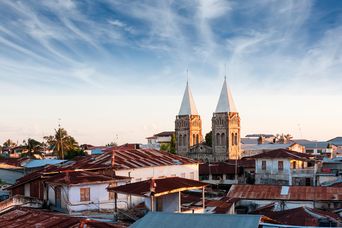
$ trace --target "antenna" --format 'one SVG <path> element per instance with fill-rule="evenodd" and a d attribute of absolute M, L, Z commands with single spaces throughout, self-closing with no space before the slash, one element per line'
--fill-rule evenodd
<path fill-rule="evenodd" d="M 298 124 L 299 131 L 301 139 L 303 139 L 302 130 L 301 131 L 301 126 L 302 125 Z"/>
<path fill-rule="evenodd" d="M 225 73 L 224 78 L 226 81 L 226 62 L 225 65 Z"/>
<path fill-rule="evenodd" d="M 187 67 L 187 69 L 187 84 L 189 80 L 188 69 Z"/>

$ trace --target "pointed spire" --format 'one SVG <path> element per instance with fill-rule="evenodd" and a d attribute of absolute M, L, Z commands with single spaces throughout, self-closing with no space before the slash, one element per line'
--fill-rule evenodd
<path fill-rule="evenodd" d="M 228 112 L 226 113 L 233 112 L 238 112 L 235 105 L 230 88 L 227 86 L 226 77 L 226 75 L 224 81 L 223 85 L 219 99 L 216 109 L 215 113 L 223 113 Z"/>
<path fill-rule="evenodd" d="M 198 113 L 192 94 L 190 88 L 188 84 L 188 79 L 187 81 L 185 91 L 183 97 L 183 99 L 181 105 L 180 110 L 178 115 L 198 115 Z"/>

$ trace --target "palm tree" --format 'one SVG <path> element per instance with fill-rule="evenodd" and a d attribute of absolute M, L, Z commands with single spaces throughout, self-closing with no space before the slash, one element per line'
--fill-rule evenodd
<path fill-rule="evenodd" d="M 28 151 L 28 156 L 31 157 L 32 157 L 32 152 L 36 152 L 36 151 L 39 147 L 40 146 L 43 144 L 38 141 L 34 139 L 30 138 L 28 138 L 27 142 L 25 141 L 23 142 L 27 145 L 24 145 L 27 147 Z"/>
<path fill-rule="evenodd" d="M 77 142 L 72 136 L 68 135 L 67 131 L 63 128 L 59 128 L 57 131 L 55 128 L 55 135 L 47 136 L 44 137 L 47 143 L 54 151 L 57 154 L 60 159 L 64 159 L 64 154 L 75 149 L 76 149 L 80 148 Z"/>

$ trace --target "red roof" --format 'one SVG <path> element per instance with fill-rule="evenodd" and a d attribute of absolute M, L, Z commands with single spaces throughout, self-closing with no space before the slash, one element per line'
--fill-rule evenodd
<path fill-rule="evenodd" d="M 115 227 L 120 228 L 125 227 L 120 225 L 90 220 L 92 221 L 88 221 L 84 218 L 73 217 L 63 214 L 50 212 L 46 210 L 18 207 L 14 208 L 14 209 L 1 214 L 0 217 L 0 227 L 23 227 L 27 228 L 42 227 L 47 227 L 72 228 L 81 227 L 80 224 L 87 224 L 87 227 Z"/>
<path fill-rule="evenodd" d="M 297 152 L 285 149 L 276 149 L 278 150 L 274 150 L 261 153 L 250 157 L 251 158 L 256 158 L 254 159 L 263 158 L 286 158 L 298 160 L 307 160 L 311 158 L 313 156 L 305 153 L 303 153 Z"/>
<path fill-rule="evenodd" d="M 337 187 L 326 187 L 320 186 L 316 187 L 310 186 L 288 186 L 266 185 L 233 185 L 229 191 L 227 195 L 229 197 L 241 199 L 276 200 L 301 201 L 310 201 L 314 200 L 321 201 L 342 201 L 342 193 L 341 188 Z M 282 188 L 288 188 L 287 194 L 281 194 Z"/>
<path fill-rule="evenodd" d="M 171 193 L 176 192 L 187 190 L 196 189 L 207 186 L 208 184 L 194 180 L 184 178 L 176 177 L 167 177 L 165 178 L 155 179 L 151 179 L 115 187 L 109 187 L 107 191 L 112 191 L 126 194 L 149 197 L 152 191 L 156 197 L 158 196 Z"/>
<path fill-rule="evenodd" d="M 318 219 L 323 217 L 326 218 L 331 221 L 337 223 L 338 226 L 341 225 L 341 218 L 337 215 L 333 213 L 316 209 L 314 209 L 306 207 L 298 207 L 300 208 L 296 208 L 282 211 L 261 211 L 255 214 L 258 214 L 266 216 L 272 219 L 277 221 L 282 224 L 286 225 L 301 226 L 319 226 L 320 224 Z"/>
<path fill-rule="evenodd" d="M 87 156 L 83 159 L 78 160 L 75 164 L 70 165 L 70 169 L 74 168 L 83 169 L 104 169 L 112 167 L 112 155 L 114 152 L 115 158 L 115 162 L 114 169 L 116 170 L 129 169 L 151 167 L 162 166 L 176 165 L 193 164 L 198 164 L 199 162 L 189 158 L 153 149 L 112 149 L 106 150 L 104 154 L 93 156 Z"/>
<path fill-rule="evenodd" d="M 130 178 L 129 177 L 117 176 L 110 177 L 86 171 L 67 171 L 60 173 L 53 176 L 47 179 L 46 182 L 50 183 L 61 184 L 72 185 L 90 183 L 101 183 L 105 182 L 105 183 L 118 181 L 119 180 L 130 180 Z"/>

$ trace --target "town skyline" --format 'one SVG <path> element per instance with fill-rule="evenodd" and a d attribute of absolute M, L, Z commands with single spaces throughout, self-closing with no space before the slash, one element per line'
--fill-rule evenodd
<path fill-rule="evenodd" d="M 4 1 L 0 3 L 0 64 L 0 97 L 2 101 L 0 140 L 5 141 L 9 138 L 19 142 L 30 137 L 40 139 L 46 135 L 50 135 L 60 119 L 62 126 L 81 143 L 102 145 L 118 139 L 118 143 L 134 142 L 145 143 L 145 138 L 161 131 L 174 130 L 174 119 L 178 112 L 187 78 L 186 70 L 189 69 L 189 81 L 197 108 L 203 122 L 203 134 L 210 131 L 212 114 L 215 110 L 227 65 L 227 79 L 241 118 L 241 136 L 251 133 L 290 133 L 296 138 L 304 138 L 312 140 L 328 140 L 340 135 L 342 110 L 338 105 L 342 97 L 342 79 L 340 75 L 342 63 L 342 31 L 340 14 L 342 3 L 333 1 L 307 1 L 257 2 L 218 1 L 201 1 L 161 2 L 157 4 L 146 2 L 104 1 L 100 2 L 58 1 L 39 3 L 35 1 Z"/>

